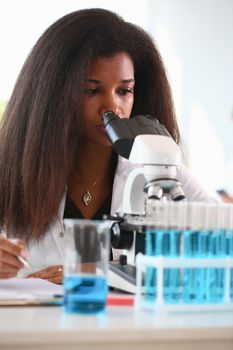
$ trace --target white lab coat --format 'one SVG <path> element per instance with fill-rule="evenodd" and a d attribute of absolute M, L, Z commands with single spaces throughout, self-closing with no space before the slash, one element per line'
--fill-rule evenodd
<path fill-rule="evenodd" d="M 65 202 L 65 194 L 59 208 L 57 219 L 46 233 L 43 239 L 38 243 L 31 243 L 28 248 L 30 254 L 28 258 L 28 261 L 32 268 L 27 268 L 23 269 L 19 272 L 19 276 L 25 276 L 31 273 L 53 265 L 60 265 L 64 263 L 65 242 L 66 238 L 63 226 L 63 217 Z M 187 199 L 187 200 L 208 202 L 217 200 L 214 197 L 207 193 L 204 189 L 188 170 L 185 166 L 182 166 L 178 173 L 177 181 L 180 181 L 181 185 Z M 117 211 L 120 211 L 123 195 L 124 186 L 128 175 L 131 170 L 137 166 L 131 164 L 126 158 L 119 157 L 118 163 L 114 180 L 113 187 L 111 214 L 113 214 Z M 115 252 L 114 259 L 117 255 L 117 252 Z"/>

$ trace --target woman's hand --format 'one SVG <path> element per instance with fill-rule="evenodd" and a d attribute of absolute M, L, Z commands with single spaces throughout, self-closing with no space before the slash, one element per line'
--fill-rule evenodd
<path fill-rule="evenodd" d="M 62 284 L 63 276 L 63 266 L 61 265 L 55 265 L 57 266 L 52 266 L 36 272 L 31 274 L 26 277 L 31 278 L 38 278 L 45 279 L 53 283 L 60 284 Z"/>
<path fill-rule="evenodd" d="M 24 258 L 27 257 L 28 253 L 26 249 L 25 244 L 22 240 L 17 240 L 16 244 L 14 243 L 9 240 L 4 238 L 0 238 L 0 278 L 11 278 L 15 277 L 20 269 L 24 267 L 23 262 L 22 264 L 16 256 L 20 256 Z"/>

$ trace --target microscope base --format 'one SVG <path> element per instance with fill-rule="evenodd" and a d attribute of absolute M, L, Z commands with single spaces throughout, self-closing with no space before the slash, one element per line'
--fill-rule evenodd
<path fill-rule="evenodd" d="M 119 265 L 118 263 L 114 263 L 110 262 L 109 264 L 108 277 L 108 281 L 109 287 L 111 287 L 130 293 L 135 294 L 136 292 L 136 267 L 132 265 Z"/>

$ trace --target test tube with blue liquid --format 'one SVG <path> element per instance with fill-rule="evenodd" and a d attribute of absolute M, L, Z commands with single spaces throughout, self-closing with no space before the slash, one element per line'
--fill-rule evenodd
<path fill-rule="evenodd" d="M 209 251 L 210 237 L 212 233 L 213 227 L 213 222 L 215 213 L 214 212 L 216 205 L 211 203 L 201 203 L 200 218 L 200 227 L 201 227 L 198 238 L 198 257 L 204 259 L 209 257 Z M 199 270 L 200 287 L 197 291 L 197 303 L 208 303 L 210 299 L 209 292 L 208 283 L 208 279 L 209 271 L 205 266 Z"/>
<path fill-rule="evenodd" d="M 229 284 L 226 284 L 226 269 L 222 267 L 205 267 L 205 259 L 207 258 L 215 260 L 227 257 L 233 258 L 233 205 L 224 205 L 217 203 L 188 202 L 184 203 L 180 202 L 157 202 L 156 207 L 156 224 L 154 228 L 149 231 L 146 254 L 153 256 L 174 257 L 194 258 L 198 259 L 200 266 L 196 267 L 174 268 L 164 268 L 163 291 L 163 295 L 165 303 L 180 303 L 178 302 L 204 304 L 223 303 L 224 300 L 233 302 L 233 268 L 230 269 L 230 273 Z M 147 290 L 151 292 L 152 299 L 156 301 L 156 269 L 152 267 L 148 269 L 147 280 Z M 227 294 L 228 299 L 224 299 Z M 201 261 L 203 258 L 203 266 Z"/>
<path fill-rule="evenodd" d="M 209 247 L 209 254 L 211 258 L 215 259 L 222 258 L 226 257 L 226 246 L 225 223 L 225 211 L 226 205 L 217 204 L 215 207 L 215 215 L 213 215 L 213 221 L 215 217 L 215 226 L 210 236 Z M 210 280 L 209 289 L 210 287 L 209 293 L 210 303 L 222 303 L 224 298 L 225 292 L 225 268 L 214 268 L 210 270 Z"/>
<path fill-rule="evenodd" d="M 169 201 L 162 203 L 164 214 L 162 222 L 163 229 L 158 231 L 158 239 L 157 254 L 165 258 L 178 257 L 180 253 L 181 230 L 180 229 L 181 217 L 182 209 L 184 209 L 184 206 L 182 206 L 181 202 L 176 202 Z M 163 289 L 163 296 L 165 303 L 175 303 L 179 302 L 180 298 L 180 270 L 176 268 L 165 268 L 163 278 L 164 282 Z"/>
<path fill-rule="evenodd" d="M 173 202 L 169 201 L 159 202 L 160 201 L 153 203 L 154 212 L 151 216 L 151 220 L 155 224 L 154 228 L 150 227 L 147 231 L 146 244 L 146 254 L 152 256 L 163 256 L 164 258 L 171 257 L 179 257 L 181 253 L 182 239 L 182 231 L 186 224 L 186 218 L 187 204 L 184 202 Z M 163 284 L 163 296 L 165 303 L 176 303 L 180 302 L 181 298 L 182 283 L 181 282 L 181 272 L 179 268 L 164 268 Z M 147 300 L 154 301 L 156 298 L 156 269 L 152 267 L 148 267 L 146 275 L 146 284 Z"/>
<path fill-rule="evenodd" d="M 146 300 L 153 303 L 156 299 L 157 298 L 157 294 L 156 283 L 157 277 L 156 268 L 150 266 L 146 268 L 145 282 Z M 152 226 L 147 228 L 146 233 L 146 247 L 145 251 L 146 255 L 153 256 L 155 256 L 156 244 L 157 244 L 156 239 L 156 228 Z"/>
<path fill-rule="evenodd" d="M 169 226 L 170 206 L 170 202 L 161 202 L 161 208 L 163 208 L 163 214 L 164 214 L 161 218 L 161 226 L 159 230 L 157 232 L 157 239 L 158 243 L 157 248 L 157 255 L 159 256 L 168 257 L 170 256 L 171 244 L 170 230 Z M 170 286 L 170 269 L 164 269 L 163 284 L 163 296 L 165 303 L 170 302 L 170 291 L 171 293 Z"/>
<path fill-rule="evenodd" d="M 169 207 L 169 222 L 170 242 L 170 246 L 169 257 L 177 258 L 181 256 L 183 249 L 183 232 L 186 226 L 187 214 L 187 202 L 170 202 Z M 169 279 L 168 277 L 169 292 L 167 297 L 167 301 L 174 304 L 182 302 L 183 285 L 182 280 L 182 274 L 181 269 L 177 268 L 168 269 L 168 273 Z"/>
<path fill-rule="evenodd" d="M 191 258 L 199 258 L 199 235 L 201 228 L 201 203 L 195 202 L 188 202 L 187 219 L 187 227 L 184 231 L 184 257 Z M 198 290 L 201 286 L 200 275 L 200 268 L 184 268 L 184 292 L 183 297 L 184 303 L 196 303 L 198 296 Z"/>
<path fill-rule="evenodd" d="M 169 233 L 167 228 L 168 216 L 168 203 L 160 201 L 154 201 L 147 204 L 150 209 L 150 215 L 151 225 L 147 228 L 146 235 L 146 249 L 145 254 L 151 256 L 160 256 L 164 254 L 168 248 L 169 244 Z M 155 267 L 147 267 L 146 272 L 146 280 L 145 284 L 146 292 L 146 297 L 147 301 L 152 302 L 156 300 L 157 296 L 157 272 Z M 164 286 L 166 290 L 166 276 L 164 279 Z"/>
<path fill-rule="evenodd" d="M 226 209 L 227 213 L 226 234 L 226 253 L 229 258 L 233 259 L 233 204 L 227 204 L 227 208 Z M 232 304 L 233 302 L 233 268 L 231 268 L 230 271 L 230 290 L 229 292 L 230 296 L 230 300 Z"/>

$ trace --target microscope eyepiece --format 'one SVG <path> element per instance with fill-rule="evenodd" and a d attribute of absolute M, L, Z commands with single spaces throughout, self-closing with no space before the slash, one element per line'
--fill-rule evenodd
<path fill-rule="evenodd" d="M 116 120 L 120 119 L 116 114 L 111 111 L 109 111 L 105 112 L 102 116 L 102 120 L 105 127 L 111 122 L 114 120 Z"/>

